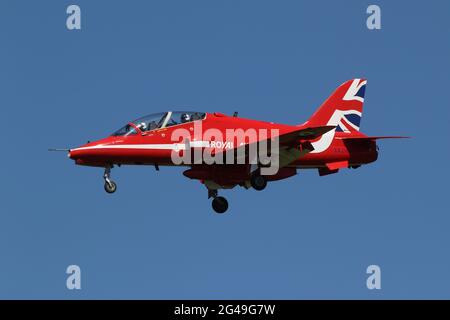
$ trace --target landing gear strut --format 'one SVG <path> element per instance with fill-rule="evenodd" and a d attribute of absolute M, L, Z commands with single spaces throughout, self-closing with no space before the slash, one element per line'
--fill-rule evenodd
<path fill-rule="evenodd" d="M 106 167 L 104 173 L 104 178 L 105 182 L 104 187 L 105 191 L 110 194 L 114 193 L 116 191 L 117 187 L 116 183 L 110 179 L 111 167 Z"/>
<path fill-rule="evenodd" d="M 217 213 L 221 214 L 226 212 L 228 208 L 228 202 L 225 197 L 219 196 L 218 197 L 218 192 L 219 191 L 215 190 L 208 189 L 208 198 L 213 198 L 212 205 L 213 210 Z"/>

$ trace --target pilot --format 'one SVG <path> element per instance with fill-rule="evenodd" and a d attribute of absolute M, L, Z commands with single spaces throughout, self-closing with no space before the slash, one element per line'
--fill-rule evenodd
<path fill-rule="evenodd" d="M 185 123 L 191 121 L 191 118 L 189 114 L 185 113 L 184 112 L 181 116 L 181 123 Z"/>
<path fill-rule="evenodd" d="M 143 122 L 138 125 L 136 126 L 142 131 L 146 131 L 147 129 L 147 124 L 144 122 Z"/>

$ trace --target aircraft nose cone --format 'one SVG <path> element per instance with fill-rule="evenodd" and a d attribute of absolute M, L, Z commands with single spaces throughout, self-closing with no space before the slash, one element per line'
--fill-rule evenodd
<path fill-rule="evenodd" d="M 76 162 L 79 160 L 83 157 L 83 150 L 71 149 L 69 152 L 68 157 Z"/>
<path fill-rule="evenodd" d="M 76 161 L 81 159 L 84 158 L 90 154 L 89 150 L 84 149 L 85 146 L 80 146 L 82 147 L 75 148 L 70 150 L 68 154 L 68 157 L 71 159 Z"/>
<path fill-rule="evenodd" d="M 96 161 L 92 159 L 93 154 L 92 154 L 91 150 L 87 150 L 82 147 L 78 147 L 80 148 L 71 149 L 68 154 L 69 158 L 75 161 L 75 164 L 80 165 L 92 165 Z"/>
<path fill-rule="evenodd" d="M 95 141 L 94 141 L 69 150 L 68 157 L 73 160 L 74 160 L 76 164 L 83 165 L 90 165 L 95 166 L 99 165 L 103 166 L 105 159 L 108 159 L 109 154 L 104 152 L 104 147 L 102 150 L 102 146 L 108 145 L 112 142 L 110 138 L 107 138 Z"/>
<path fill-rule="evenodd" d="M 76 160 L 77 158 L 77 151 L 72 149 L 70 151 L 69 149 L 68 157 L 73 160 Z"/>

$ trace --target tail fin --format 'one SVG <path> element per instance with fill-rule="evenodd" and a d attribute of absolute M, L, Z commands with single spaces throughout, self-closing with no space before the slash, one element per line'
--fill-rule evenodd
<path fill-rule="evenodd" d="M 306 123 L 310 126 L 336 126 L 336 131 L 346 132 L 350 133 L 359 131 L 361 118 L 362 116 L 365 91 L 367 81 L 364 79 L 353 79 L 344 83 L 336 89 L 333 93 L 316 111 Z"/>

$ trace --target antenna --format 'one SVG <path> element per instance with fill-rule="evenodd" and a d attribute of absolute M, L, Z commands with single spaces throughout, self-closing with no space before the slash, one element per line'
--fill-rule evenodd
<path fill-rule="evenodd" d="M 68 152 L 71 150 L 67 148 L 49 148 L 48 151 L 63 151 Z"/>

